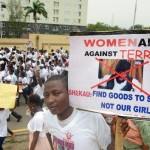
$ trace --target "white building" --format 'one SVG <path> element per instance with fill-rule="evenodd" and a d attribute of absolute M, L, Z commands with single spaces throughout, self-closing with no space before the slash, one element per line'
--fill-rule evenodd
<path fill-rule="evenodd" d="M 40 33 L 44 33 L 65 34 L 69 34 L 69 32 L 74 31 L 84 31 L 87 24 L 87 10 L 88 0 L 41 0 L 45 5 L 45 10 L 46 10 L 48 14 L 48 18 L 44 18 L 42 15 L 37 17 L 39 18 L 37 22 L 38 24 L 38 32 Z M 4 27 L 7 25 L 5 25 L 9 19 L 9 14 L 7 5 L 9 0 L 0 0 L 0 6 L 1 6 L 0 10 L 0 14 L 1 30 L 5 32 Z M 28 29 L 28 31 L 32 33 L 34 30 L 34 22 L 32 14 L 31 15 L 27 17 Z M 21 0 L 22 5 L 23 7 L 28 6 L 32 6 L 33 1 L 36 1 L 34 0 Z"/>

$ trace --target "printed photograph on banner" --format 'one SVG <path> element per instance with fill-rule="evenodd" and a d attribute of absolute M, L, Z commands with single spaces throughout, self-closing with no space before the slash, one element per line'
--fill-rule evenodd
<path fill-rule="evenodd" d="M 113 59 L 99 59 L 98 75 L 99 81 L 98 88 L 101 89 L 115 90 L 126 91 L 132 91 L 132 92 L 136 91 L 136 92 L 142 88 L 143 74 L 143 66 L 139 66 L 145 61 L 141 60 L 137 60 Z M 136 86 L 136 87 L 134 86 L 135 84 Z"/>

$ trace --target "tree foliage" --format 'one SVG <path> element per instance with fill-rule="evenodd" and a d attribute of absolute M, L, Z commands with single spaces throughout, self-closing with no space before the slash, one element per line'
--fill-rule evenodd
<path fill-rule="evenodd" d="M 127 30 L 127 29 L 119 27 L 120 26 L 114 25 L 116 26 L 111 26 L 107 24 L 100 22 L 95 23 L 97 24 L 88 24 L 86 29 L 88 30 L 86 31 L 114 31 Z M 146 29 L 149 30 L 150 29 L 150 25 L 149 27 L 144 27 L 144 26 L 140 24 L 136 24 L 134 27 L 134 30 L 142 30 Z M 132 25 L 129 29 L 129 30 L 133 30 L 133 26 Z"/>
<path fill-rule="evenodd" d="M 17 38 L 21 37 L 22 34 L 27 26 L 27 22 L 26 24 L 25 19 L 23 12 L 24 14 L 23 9 L 23 8 L 21 4 L 21 0 L 9 0 L 8 6 L 8 10 L 10 15 L 9 16 L 8 26 L 9 32 L 9 36 L 12 37 L 17 37 Z"/>
<path fill-rule="evenodd" d="M 134 24 L 134 30 L 140 30 L 144 29 L 144 26 L 140 24 L 136 24 L 135 26 Z M 132 31 L 133 27 L 133 26 L 131 26 L 130 28 Z"/>
<path fill-rule="evenodd" d="M 95 23 L 97 24 L 88 24 L 87 29 L 87 31 L 110 31 L 123 30 L 121 28 L 116 25 L 117 26 L 111 26 L 107 24 L 100 22 Z"/>
<path fill-rule="evenodd" d="M 47 18 L 47 13 L 44 7 L 46 5 L 38 0 L 35 2 L 33 2 L 33 6 L 32 7 L 28 6 L 27 5 L 24 9 L 26 10 L 26 15 L 25 13 L 26 18 L 29 14 L 33 14 L 33 19 L 35 22 L 35 33 L 37 33 L 37 23 L 38 17 L 37 16 L 38 14 L 43 16 L 43 17 Z"/>

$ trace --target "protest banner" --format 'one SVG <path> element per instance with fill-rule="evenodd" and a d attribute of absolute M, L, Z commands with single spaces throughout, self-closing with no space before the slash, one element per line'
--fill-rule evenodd
<path fill-rule="evenodd" d="M 149 97 L 150 85 L 149 75 L 150 69 L 150 49 L 149 51 L 150 43 L 150 34 L 143 33 L 138 34 L 134 31 L 132 34 L 128 33 L 125 34 L 121 33 L 114 34 L 109 32 L 104 34 L 98 33 L 95 35 L 82 35 L 76 35 L 70 37 L 70 44 L 71 48 L 70 52 L 69 73 L 69 93 L 72 105 L 81 108 L 101 112 L 112 113 L 120 115 L 132 116 L 149 117 L 150 113 L 149 102 L 150 104 L 150 95 Z M 120 83 L 116 86 L 117 78 L 121 79 Z M 119 60 L 125 60 L 127 61 L 122 61 L 122 65 Z M 120 84 L 122 82 L 124 84 Z M 120 64 L 121 66 L 117 65 Z M 125 67 L 123 66 L 128 65 Z"/>
<path fill-rule="evenodd" d="M 15 106 L 16 99 L 17 87 L 16 85 L 6 84 L 0 84 L 0 92 L 1 90 L 0 95 L 0 108 L 14 108 Z"/>
<path fill-rule="evenodd" d="M 69 86 L 70 104 L 78 108 L 104 113 L 113 114 L 123 116 L 149 118 L 150 112 L 150 85 L 149 75 L 150 69 L 150 31 L 126 31 L 124 32 L 104 32 L 82 33 L 84 32 L 76 33 L 71 33 L 70 40 L 70 47 L 69 70 Z M 119 135 L 118 140 L 122 139 L 122 135 Z M 120 146 L 117 150 L 122 149 Z"/>

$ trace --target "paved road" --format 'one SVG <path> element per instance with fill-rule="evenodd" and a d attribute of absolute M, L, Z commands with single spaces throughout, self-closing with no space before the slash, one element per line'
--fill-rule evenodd
<path fill-rule="evenodd" d="M 8 127 L 12 130 L 13 130 L 17 131 L 18 129 L 18 131 L 23 129 L 23 130 L 27 128 L 27 124 L 28 122 L 31 118 L 31 117 L 26 115 L 26 110 L 27 112 L 28 107 L 25 103 L 23 98 L 21 98 L 20 104 L 21 105 L 17 107 L 13 110 L 16 112 L 22 115 L 23 116 L 21 120 L 19 121 L 21 122 L 17 122 L 17 119 L 13 116 L 11 114 L 10 119 L 10 121 L 8 123 Z"/>
<path fill-rule="evenodd" d="M 15 110 L 13 111 L 15 111 L 23 116 L 21 120 L 19 121 L 21 122 L 17 122 L 17 119 L 13 116 L 11 114 L 10 119 L 10 121 L 8 123 L 8 127 L 12 130 L 13 130 L 16 135 L 16 136 L 12 142 L 10 141 L 11 139 L 10 135 L 8 132 L 8 136 L 5 140 L 5 143 L 3 145 L 4 150 L 28 150 L 28 134 L 27 125 L 28 121 L 32 118 L 31 117 L 26 115 L 26 111 L 28 108 L 28 107 L 25 103 L 23 98 L 21 96 L 20 105 L 20 106 L 15 108 Z"/>

